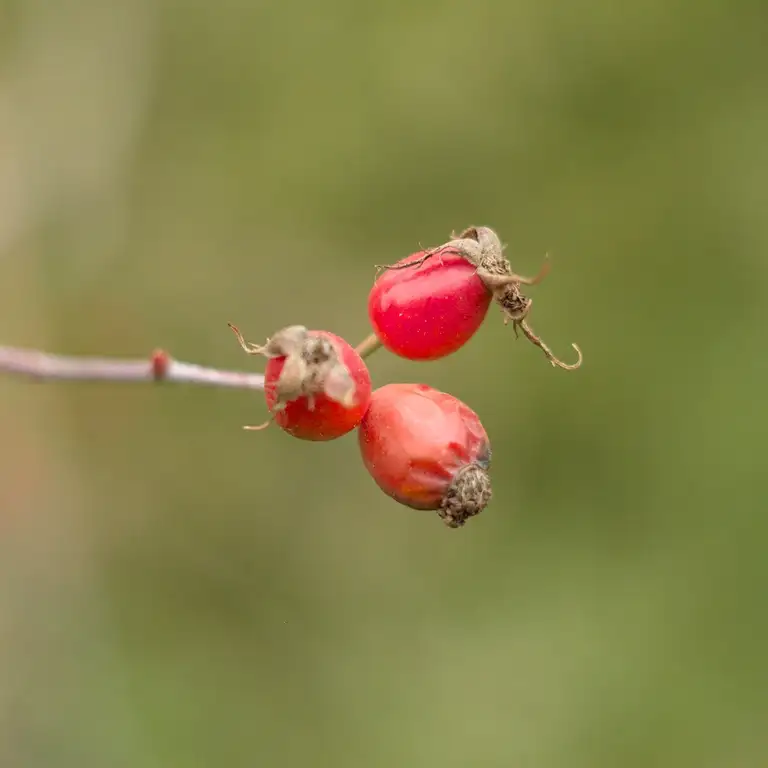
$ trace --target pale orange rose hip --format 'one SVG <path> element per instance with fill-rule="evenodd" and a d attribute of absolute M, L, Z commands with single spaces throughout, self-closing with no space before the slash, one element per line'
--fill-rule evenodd
<path fill-rule="evenodd" d="M 436 510 L 449 527 L 460 527 L 470 518 L 484 509 L 491 497 L 491 487 L 488 472 L 491 456 L 490 442 L 477 414 L 457 398 L 423 384 L 388 384 L 374 391 L 367 411 L 359 427 L 359 444 L 364 464 L 379 487 L 388 495 L 405 506 L 422 510 Z"/>

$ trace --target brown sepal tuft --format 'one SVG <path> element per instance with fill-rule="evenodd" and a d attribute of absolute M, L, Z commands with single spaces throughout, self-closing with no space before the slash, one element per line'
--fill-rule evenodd
<path fill-rule="evenodd" d="M 258 354 L 268 358 L 284 357 L 285 361 L 275 385 L 276 400 L 273 411 L 281 410 L 288 402 L 306 396 L 312 408 L 314 396 L 322 393 L 331 399 L 348 407 L 354 404 L 356 395 L 355 383 L 346 366 L 340 359 L 330 339 L 309 332 L 306 327 L 297 325 L 283 328 L 268 339 L 263 346 L 246 342 L 238 329 L 234 325 L 229 324 L 246 354 Z"/>
<path fill-rule="evenodd" d="M 438 513 L 448 527 L 453 528 L 462 527 L 468 519 L 480 513 L 488 504 L 492 497 L 491 481 L 487 469 L 477 464 L 471 464 L 459 472 L 443 498 Z"/>

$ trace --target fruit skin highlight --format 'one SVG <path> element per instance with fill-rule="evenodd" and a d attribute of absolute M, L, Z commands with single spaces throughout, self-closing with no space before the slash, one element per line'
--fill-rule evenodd
<path fill-rule="evenodd" d="M 384 347 L 395 354 L 411 360 L 426 361 L 439 359 L 455 352 L 469 340 L 483 323 L 493 298 L 492 293 L 478 276 L 476 267 L 455 250 L 448 248 L 427 259 L 427 250 L 414 253 L 398 262 L 379 276 L 369 293 L 368 304 L 369 319 L 376 335 Z"/>
<path fill-rule="evenodd" d="M 303 326 L 290 326 L 277 331 L 263 346 L 246 342 L 238 329 L 230 324 L 243 350 L 250 355 L 261 355 L 267 358 L 264 376 L 264 393 L 267 406 L 273 417 L 262 425 L 243 427 L 249 430 L 262 430 L 273 420 L 285 431 L 297 438 L 312 441 L 329 441 L 348 433 L 359 425 L 368 407 L 372 388 L 368 368 L 358 353 L 341 337 L 324 330 L 309 330 Z"/>
<path fill-rule="evenodd" d="M 492 494 L 488 469 L 492 458 L 489 438 L 476 413 L 460 400 L 426 385 L 397 383 L 383 386 L 372 393 L 369 407 L 359 427 L 359 444 L 364 465 L 382 491 L 403 505 L 420 510 L 435 510 L 449 527 L 457 528 L 486 507 Z"/>

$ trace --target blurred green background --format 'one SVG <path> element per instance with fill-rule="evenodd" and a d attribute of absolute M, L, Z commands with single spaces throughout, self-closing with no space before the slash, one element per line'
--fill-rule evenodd
<path fill-rule="evenodd" d="M 0 5 L 0 342 L 68 353 L 140 356 L 161 345 L 181 359 L 230 368 L 251 366 L 225 325 L 234 321 L 254 341 L 289 323 L 326 328 L 355 342 L 367 334 L 366 297 L 375 269 L 474 223 L 498 228 L 516 271 L 533 273 L 550 251 L 553 273 L 533 295 L 532 326 L 567 360 L 572 341 L 583 347 L 586 366 L 576 374 L 552 369 L 538 350 L 514 337 L 495 310 L 470 345 L 436 364 L 409 363 L 382 352 L 370 360 L 375 382 L 422 381 L 451 392 L 479 411 L 494 444 L 495 499 L 485 513 L 457 532 L 385 498 L 362 469 L 354 435 L 324 445 L 300 443 L 279 430 L 246 434 L 239 427 L 264 419 L 264 402 L 253 393 L 134 385 L 36 384 L 0 376 L 0 766 L 9 768 L 255 766 L 567 768 L 751 768 L 768 765 L 768 702 L 766 308 L 768 273 L 768 57 L 764 6 L 744 1 L 660 0 L 630 3 L 525 0 L 329 2 L 18 0 Z"/>

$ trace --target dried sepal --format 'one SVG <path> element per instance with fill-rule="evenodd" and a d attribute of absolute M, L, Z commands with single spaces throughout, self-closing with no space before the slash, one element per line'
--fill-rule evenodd
<path fill-rule="evenodd" d="M 258 354 L 268 358 L 284 358 L 282 370 L 274 385 L 276 397 L 273 412 L 283 409 L 287 403 L 306 396 L 311 411 L 315 396 L 321 393 L 346 407 L 353 406 L 356 398 L 356 386 L 348 369 L 340 359 L 333 344 L 329 339 L 314 335 L 305 327 L 300 325 L 289 326 L 278 331 L 268 339 L 263 346 L 245 341 L 240 331 L 230 322 L 229 326 L 235 334 L 242 349 L 248 354 Z"/>

